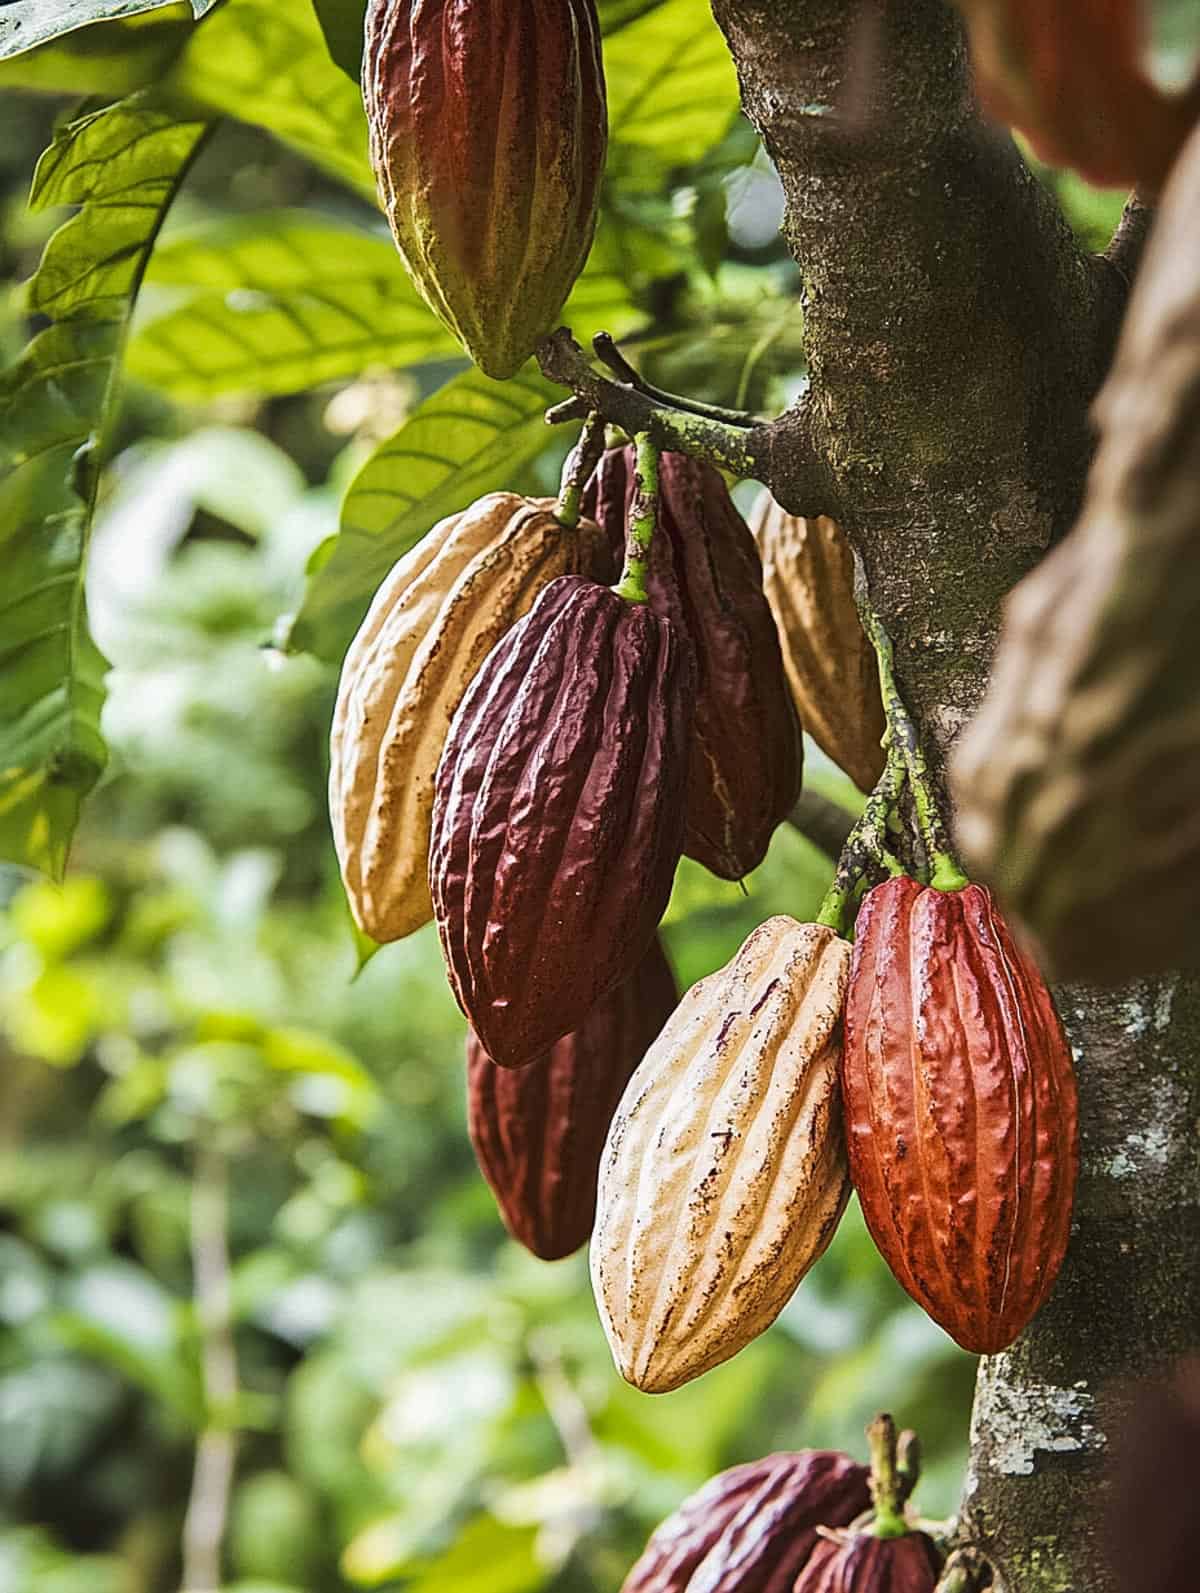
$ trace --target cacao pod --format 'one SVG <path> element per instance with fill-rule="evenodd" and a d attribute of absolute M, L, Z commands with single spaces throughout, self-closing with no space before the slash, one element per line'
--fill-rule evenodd
<path fill-rule="evenodd" d="M 724 1471 L 706 1483 L 657 1528 L 623 1585 L 620 1593 L 791 1593 L 796 1578 L 821 1540 L 816 1528 L 846 1526 L 870 1505 L 867 1470 L 842 1453 L 811 1451 L 777 1453 Z"/>
<path fill-rule="evenodd" d="M 860 621 L 854 597 L 854 569 L 852 552 L 837 522 L 827 517 L 804 518 L 787 514 L 764 488 L 752 511 L 749 522 L 761 553 L 766 593 L 781 637 L 785 671 L 803 725 L 824 752 L 864 791 L 871 792 L 883 771 L 884 757 L 881 745 L 885 724 L 876 657 Z"/>
<path fill-rule="evenodd" d="M 596 1300 L 618 1368 L 627 1380 L 647 1392 L 668 1392 L 729 1358 L 771 1324 L 833 1235 L 849 1194 L 836 1074 L 851 947 L 828 928 L 779 915 L 755 929 L 729 964 L 690 989 L 631 1080 L 614 1117 L 602 1160 L 590 1264 Z"/>
<path fill-rule="evenodd" d="M 756 545 L 719 472 L 707 463 L 668 451 L 660 457 L 658 530 L 651 549 L 647 586 L 650 607 L 673 621 L 688 640 L 696 667 L 696 706 L 686 812 L 684 851 L 721 878 L 740 879 L 762 863 L 773 832 L 797 800 L 801 781 L 802 740 L 783 670 L 779 639 L 763 590 L 763 570 Z M 584 508 L 608 534 L 617 557 L 622 552 L 635 485 L 635 450 L 631 447 L 607 452 L 584 496 Z"/>
<path fill-rule="evenodd" d="M 547 1055 L 517 1070 L 495 1065 L 471 1030 L 467 1031 L 468 1126 L 478 1163 L 493 1191 L 508 1231 L 536 1256 L 551 1261 L 569 1255 L 587 1241 L 594 1221 L 598 1167 L 610 1121 L 629 1077 L 672 1012 L 679 996 L 673 975 L 657 936 L 632 976 L 600 998 L 577 1030 L 557 1041 Z"/>
<path fill-rule="evenodd" d="M 1031 0 L 959 0 L 969 20 L 972 54 L 983 104 L 991 114 L 1024 132 L 1040 158 L 1054 165 L 1074 168 L 1095 185 L 1158 188 L 1165 178 L 1197 115 L 1197 92 L 1174 96 L 1160 90 L 1147 74 L 1144 57 L 1149 6 L 1145 0 Z"/>
<path fill-rule="evenodd" d="M 430 856 L 431 893 L 452 989 L 490 1057 L 505 1067 L 531 1062 L 580 1025 L 598 999 L 630 975 L 648 948 L 668 900 L 681 845 L 692 693 L 689 663 L 670 622 L 586 579 L 567 575 L 552 582 L 487 657 L 454 717 L 437 773 Z"/>
<path fill-rule="evenodd" d="M 1200 653 L 1195 644 L 1200 595 L 1200 282 L 1180 265 L 1200 254 L 1200 135 L 1195 134 L 1167 191 L 1132 299 L 1112 372 L 1095 407 L 1101 433 L 1080 523 L 1009 597 L 991 684 L 980 712 L 961 740 L 952 763 L 960 842 L 972 865 L 1032 933 L 1052 975 L 1107 984 L 1200 961 L 1195 905 L 1200 886 Z"/>
<path fill-rule="evenodd" d="M 605 89 L 595 0 L 368 0 L 365 23 L 363 86 L 373 169 L 397 245 L 418 290 L 479 366 L 493 378 L 510 378 L 528 359 L 539 336 L 550 330 L 590 251 L 608 137 Z"/>
<path fill-rule="evenodd" d="M 795 1584 L 794 1593 L 934 1593 L 940 1572 L 940 1559 L 932 1540 L 923 1532 L 913 1531 L 899 1537 L 883 1538 L 862 1531 L 849 1533 L 843 1541 L 820 1541 Z"/>
<path fill-rule="evenodd" d="M 869 891 L 858 917 L 846 1010 L 842 1083 L 851 1176 L 872 1236 L 901 1285 L 965 1350 L 989 1354 L 1010 1344 L 1040 1308 L 1055 1281 L 1067 1244 L 1078 1161 L 1076 1089 L 1069 1048 L 1051 996 L 1034 965 L 1016 947 L 985 886 L 944 892 L 898 876 Z"/>
<path fill-rule="evenodd" d="M 483 659 L 551 579 L 570 572 L 608 579 L 612 568 L 605 540 L 588 520 L 567 531 L 555 517 L 553 499 L 529 500 L 510 493 L 493 493 L 440 522 L 389 572 L 349 649 L 342 668 L 331 731 L 329 797 L 332 831 L 347 895 L 357 926 L 379 943 L 403 938 L 433 918 L 428 882 L 430 822 L 436 769 L 453 714 Z"/>

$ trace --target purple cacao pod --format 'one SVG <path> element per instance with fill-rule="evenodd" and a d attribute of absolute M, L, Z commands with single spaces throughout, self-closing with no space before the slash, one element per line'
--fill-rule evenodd
<path fill-rule="evenodd" d="M 687 800 L 684 851 L 719 877 L 738 880 L 761 863 L 775 829 L 796 802 L 801 782 L 802 743 L 775 622 L 764 592 L 762 563 L 754 537 L 733 502 L 719 472 L 706 463 L 670 451 L 660 457 L 659 531 L 652 546 L 647 585 L 651 607 L 680 626 L 694 655 L 697 696 Z M 584 497 L 585 512 L 608 533 L 617 551 L 623 547 L 635 483 L 635 453 L 632 447 L 606 453 Z"/>
<path fill-rule="evenodd" d="M 621 1593 L 789 1593 L 821 1540 L 817 1527 L 845 1527 L 870 1506 L 867 1469 L 840 1452 L 810 1451 L 776 1453 L 722 1472 L 697 1491 L 657 1528 L 623 1585 Z"/>
<path fill-rule="evenodd" d="M 843 1541 L 824 1540 L 818 1543 L 794 1587 L 794 1593 L 934 1593 L 940 1572 L 940 1559 L 932 1540 L 924 1533 L 915 1531 L 893 1538 L 874 1537 L 868 1530 L 851 1534 Z"/>
<path fill-rule="evenodd" d="M 487 1053 L 502 1066 L 521 1066 L 544 1054 L 560 1037 L 579 1028 L 598 999 L 630 976 L 649 947 L 669 896 L 681 845 L 693 688 L 688 658 L 671 622 L 595 583 L 575 576 L 556 579 L 488 655 L 454 717 L 438 769 L 430 850 L 430 889 L 451 986 Z"/>
<path fill-rule="evenodd" d="M 373 169 L 398 248 L 421 294 L 481 368 L 495 378 L 512 377 L 530 355 L 539 336 L 550 330 L 587 257 L 594 231 L 607 142 L 605 87 L 595 0 L 368 0 L 365 23 L 363 87 Z"/>
<path fill-rule="evenodd" d="M 545 1056 L 519 1069 L 498 1067 L 472 1030 L 467 1031 L 468 1128 L 479 1166 L 493 1191 L 509 1233 L 540 1259 L 555 1260 L 571 1254 L 588 1240 L 595 1217 L 598 1170 L 608 1128 L 627 1081 L 676 1006 L 679 991 L 658 937 L 631 977 L 600 998 L 578 1029 L 557 1041 Z"/>

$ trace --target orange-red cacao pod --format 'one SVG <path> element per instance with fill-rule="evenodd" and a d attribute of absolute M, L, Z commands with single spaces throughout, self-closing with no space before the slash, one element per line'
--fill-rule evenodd
<path fill-rule="evenodd" d="M 696 704 L 687 799 L 684 851 L 721 878 L 740 879 L 762 863 L 772 835 L 797 800 L 801 783 L 802 744 L 774 619 L 764 593 L 762 561 L 752 533 L 733 502 L 720 472 L 705 462 L 668 451 L 661 456 L 659 474 L 659 529 L 652 544 L 647 589 L 651 608 L 672 620 L 689 642 L 696 668 Z M 635 450 L 631 447 L 607 452 L 584 496 L 584 511 L 609 534 L 616 552 L 623 548 L 635 484 Z"/>
<path fill-rule="evenodd" d="M 845 1020 L 842 1085 L 851 1174 L 870 1232 L 903 1287 L 962 1347 L 989 1354 L 1011 1343 L 1040 1308 L 1055 1281 L 1067 1244 L 1078 1163 L 1076 1088 L 1069 1047 L 1052 998 L 1035 966 L 1019 950 L 985 886 L 942 892 L 898 876 L 869 892 L 858 917 Z"/>
<path fill-rule="evenodd" d="M 486 374 L 499 378 L 511 377 L 529 357 L 539 336 L 551 329 L 590 249 L 608 140 L 605 89 L 595 0 L 368 0 L 362 79 L 372 163 L 398 248 L 421 294 Z"/>
<path fill-rule="evenodd" d="M 940 1561 L 932 1540 L 924 1533 L 915 1531 L 893 1538 L 878 1538 L 865 1531 L 851 1534 L 843 1541 L 824 1540 L 818 1543 L 794 1587 L 794 1593 L 934 1593 L 940 1570 Z"/>
<path fill-rule="evenodd" d="M 776 1453 L 719 1473 L 688 1499 L 658 1527 L 622 1587 L 621 1593 L 791 1593 L 795 1580 L 821 1541 L 817 1528 L 846 1526 L 870 1505 L 867 1469 L 840 1452 L 810 1451 Z"/>
<path fill-rule="evenodd" d="M 508 1231 L 536 1256 L 549 1261 L 570 1255 L 588 1240 L 595 1217 L 598 1169 L 610 1121 L 629 1078 L 674 1009 L 679 994 L 671 969 L 657 936 L 633 975 L 598 1001 L 578 1029 L 558 1040 L 545 1056 L 520 1069 L 502 1068 L 493 1062 L 472 1030 L 467 1031 L 468 1128 L 479 1166 L 493 1191 Z"/>

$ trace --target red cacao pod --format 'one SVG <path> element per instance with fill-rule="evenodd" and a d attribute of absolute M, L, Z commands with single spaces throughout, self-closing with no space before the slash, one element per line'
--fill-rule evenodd
<path fill-rule="evenodd" d="M 796 1578 L 821 1540 L 816 1528 L 846 1526 L 870 1504 L 867 1469 L 841 1452 L 811 1451 L 777 1453 L 724 1471 L 705 1484 L 658 1527 L 622 1587 L 622 1593 L 790 1593 Z"/>
<path fill-rule="evenodd" d="M 925 1533 L 914 1531 L 895 1538 L 881 1538 L 864 1531 L 849 1534 L 844 1541 L 823 1541 L 818 1543 L 794 1587 L 794 1593 L 933 1593 L 940 1573 L 940 1560 L 932 1540 Z"/>
<path fill-rule="evenodd" d="M 502 1068 L 492 1061 L 471 1029 L 467 1031 L 468 1126 L 478 1163 L 493 1191 L 508 1231 L 537 1257 L 552 1261 L 571 1254 L 588 1240 L 595 1216 L 597 1173 L 609 1125 L 627 1081 L 675 1007 L 679 991 L 657 936 L 633 976 L 599 999 L 577 1030 L 557 1041 L 547 1055 L 519 1069 Z"/>
<path fill-rule="evenodd" d="M 650 607 L 673 621 L 688 639 L 696 667 L 696 706 L 687 800 L 684 851 L 721 878 L 739 879 L 761 864 L 772 836 L 799 796 L 802 762 L 799 726 L 786 679 L 778 634 L 763 588 L 763 567 L 754 538 L 733 502 L 719 472 L 706 463 L 668 451 L 660 459 L 659 531 L 652 546 L 647 583 Z M 606 453 L 584 497 L 585 512 L 608 533 L 617 551 L 623 546 L 635 487 L 635 454 L 632 447 Z"/>
<path fill-rule="evenodd" d="M 485 372 L 498 379 L 514 375 L 555 320 L 587 257 L 595 227 L 607 138 L 605 87 L 595 0 L 368 0 L 365 24 L 363 91 L 369 126 L 371 160 L 398 248 L 421 294 Z"/>
<path fill-rule="evenodd" d="M 490 652 L 454 716 L 437 773 L 430 857 L 430 892 L 453 990 L 488 1054 L 503 1066 L 521 1066 L 544 1054 L 561 1036 L 578 1029 L 598 999 L 630 975 L 648 949 L 669 897 L 681 843 L 693 685 L 688 660 L 671 622 L 580 576 L 551 581 L 531 609 Z"/>
<path fill-rule="evenodd" d="M 1066 1249 L 1078 1162 L 1076 1089 L 1069 1047 L 1053 1001 L 1038 971 L 1016 945 L 985 886 L 942 892 L 898 876 L 870 891 L 858 916 L 846 1011 L 842 1083 L 851 1176 L 872 1236 L 903 1287 L 963 1348 L 989 1354 L 1011 1343 L 1040 1308 L 1054 1283 Z"/>

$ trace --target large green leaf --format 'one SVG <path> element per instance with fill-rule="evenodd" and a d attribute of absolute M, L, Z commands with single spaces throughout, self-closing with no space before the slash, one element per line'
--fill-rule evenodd
<path fill-rule="evenodd" d="M 721 137 L 739 105 L 735 70 L 724 40 L 707 10 L 691 0 L 668 0 L 620 30 L 606 45 L 611 136 L 614 146 L 629 146 L 674 167 L 696 161 Z"/>
<path fill-rule="evenodd" d="M 130 373 L 184 400 L 206 399 L 229 392 L 289 393 L 335 378 L 354 376 L 371 364 L 404 366 L 459 353 L 458 344 L 418 296 L 389 238 L 318 220 L 297 211 L 221 219 L 163 241 L 151 262 L 147 282 L 200 290 L 139 328 L 130 345 L 127 367 Z"/>
<path fill-rule="evenodd" d="M 292 626 L 287 646 L 338 661 L 366 610 L 375 589 L 392 564 L 441 518 L 461 509 L 486 492 L 505 487 L 517 469 L 547 446 L 544 410 L 562 394 L 528 367 L 508 382 L 495 382 L 473 369 L 452 380 L 416 410 L 408 422 L 376 451 L 350 486 L 343 507 L 340 534 L 317 550 L 310 564 L 310 577 L 302 607 Z"/>
<path fill-rule="evenodd" d="M 8 0 L 0 17 L 0 59 L 20 54 L 77 29 L 99 22 L 115 20 L 158 9 L 170 4 L 173 0 Z M 200 18 L 216 4 L 218 0 L 189 0 L 194 16 Z"/>
<path fill-rule="evenodd" d="M 614 33 L 631 22 L 664 4 L 666 0 L 599 0 L 598 9 L 602 32 L 606 35 Z"/>
<path fill-rule="evenodd" d="M 312 0 L 332 61 L 357 85 L 360 79 L 366 0 Z"/>
<path fill-rule="evenodd" d="M 314 11 L 304 0 L 227 0 L 198 28 L 167 81 L 168 90 L 207 110 L 229 115 L 267 130 L 374 202 L 376 190 L 367 155 L 367 129 L 360 91 L 332 61 Z"/>
<path fill-rule="evenodd" d="M 83 589 L 84 562 L 104 438 L 130 309 L 161 220 L 206 130 L 204 123 L 179 123 L 162 111 L 132 100 L 63 127 L 38 166 L 30 204 L 83 206 L 50 240 L 28 294 L 30 310 L 51 320 L 0 380 L 0 751 L 0 856 L 60 874 L 82 800 L 106 762 L 99 726 L 104 662 L 88 634 Z"/>
<path fill-rule="evenodd" d="M 193 32 L 193 15 L 187 0 L 176 0 L 160 9 L 123 20 L 85 27 L 23 54 L 0 60 L 0 85 L 76 95 L 98 95 L 109 101 L 160 80 Z"/>

